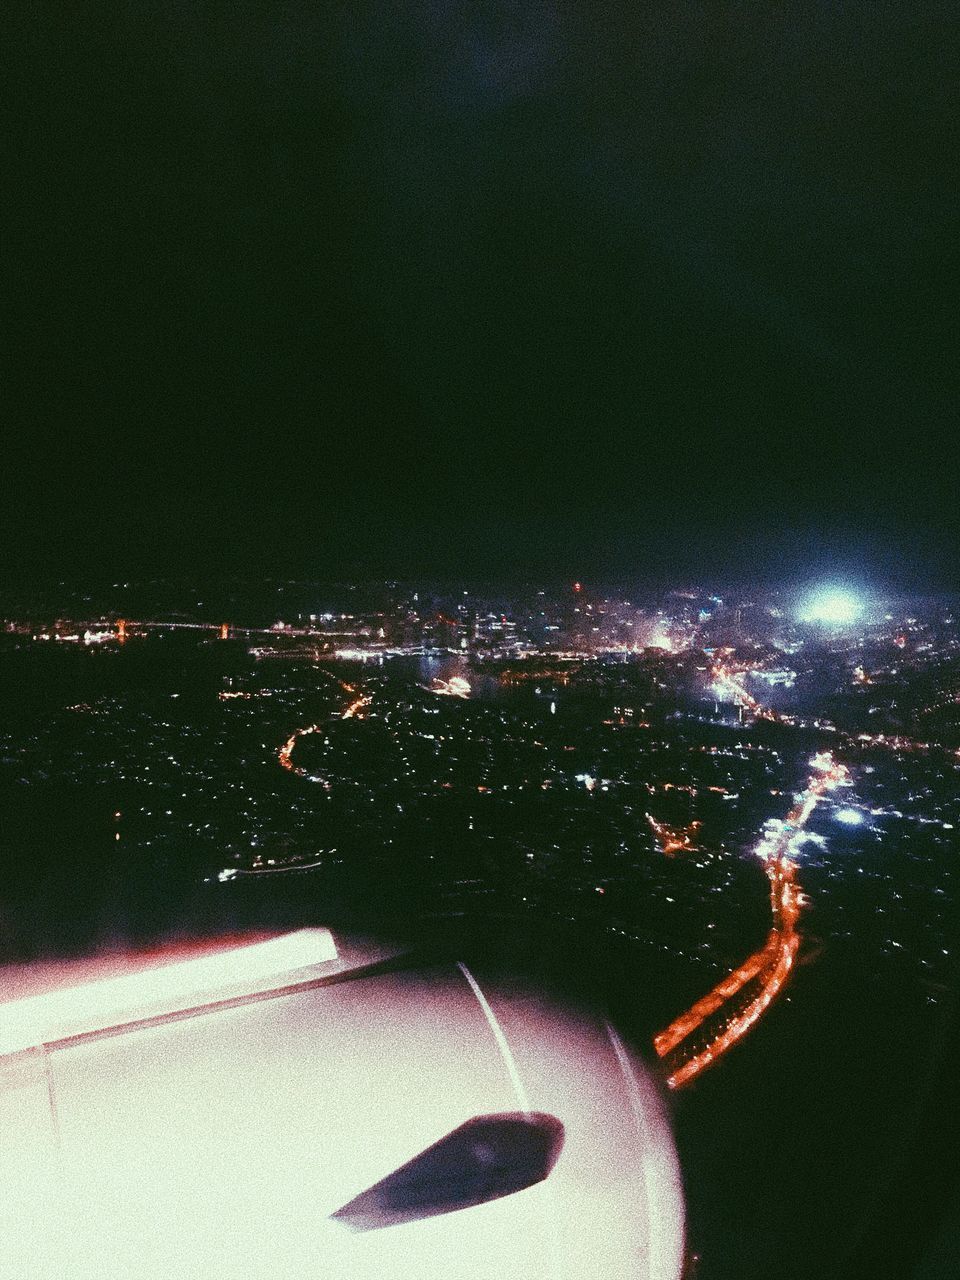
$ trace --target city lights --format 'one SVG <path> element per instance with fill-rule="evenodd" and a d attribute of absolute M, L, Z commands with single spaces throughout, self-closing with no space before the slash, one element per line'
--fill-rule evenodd
<path fill-rule="evenodd" d="M 121 664 L 109 669 L 103 655 L 119 648 L 119 606 L 98 599 L 81 613 L 6 620 L 1 636 L 13 658 L 44 646 L 50 663 L 98 663 L 109 697 L 92 688 L 64 703 L 60 719 L 8 735 L 5 775 L 17 782 L 30 859 L 43 865 L 44 845 L 29 838 L 32 807 L 84 786 L 98 810 L 83 852 L 93 869 L 111 839 L 107 865 L 123 891 L 126 868 L 150 868 L 160 892 L 167 866 L 197 877 L 209 898 L 243 905 L 259 880 L 294 913 L 306 888 L 350 895 L 375 872 L 379 891 L 416 924 L 421 909 L 473 921 L 518 913 L 533 925 L 557 912 L 630 948 L 631 983 L 650 960 L 702 975 L 702 984 L 681 987 L 654 1043 L 662 1080 L 671 1090 L 686 1085 L 743 1041 L 789 985 L 794 969 L 825 945 L 846 945 L 857 927 L 876 966 L 896 963 L 922 981 L 925 1007 L 942 999 L 952 891 L 948 878 L 918 880 L 913 868 L 955 852 L 960 819 L 956 783 L 959 632 L 948 602 L 903 601 L 885 612 L 837 585 L 811 593 L 802 615 L 819 625 L 798 629 L 799 607 L 781 609 L 782 592 L 759 592 L 705 608 L 702 592 L 630 593 L 509 588 L 467 596 L 457 588 L 390 589 L 325 610 L 310 586 L 279 629 L 270 610 L 248 627 L 241 597 L 231 603 L 230 646 L 211 646 L 216 626 L 186 609 L 162 622 L 159 608 L 124 621 L 129 671 L 164 651 L 184 658 L 164 695 L 146 701 Z M 34 1042 L 66 1023 L 82 1038 L 124 1016 L 120 991 L 88 983 L 77 1009 L 9 1004 L 5 1034 Z M 207 1007 L 192 988 L 144 1016 L 162 1022 Z M 193 686 L 189 663 L 194 652 L 217 668 L 218 682 Z M 921 943 L 910 945 L 903 920 L 907 911 L 924 924 Z M 814 901 L 818 927 L 806 934 L 803 912 Z M 58 643 L 98 635 L 93 651 Z M 841 889 L 870 909 L 835 905 Z M 799 1003 L 817 988 L 812 980 L 789 995 Z M 870 857 L 850 857 L 853 838 Z"/>

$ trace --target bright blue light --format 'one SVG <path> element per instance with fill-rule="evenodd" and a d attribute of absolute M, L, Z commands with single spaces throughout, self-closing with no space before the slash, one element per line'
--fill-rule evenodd
<path fill-rule="evenodd" d="M 847 825 L 859 825 L 863 823 L 865 819 L 862 813 L 856 809 L 847 807 L 835 811 L 834 816 L 836 820 Z"/>

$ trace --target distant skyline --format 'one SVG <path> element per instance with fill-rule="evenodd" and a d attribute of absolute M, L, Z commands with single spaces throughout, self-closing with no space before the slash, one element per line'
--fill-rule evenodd
<path fill-rule="evenodd" d="M 0 570 L 17 583 L 52 575 L 266 572 L 327 576 L 438 574 L 802 580 L 839 573 L 908 589 L 960 585 L 960 363 L 955 286 L 959 17 L 942 0 L 755 10 L 736 4 L 514 3 L 316 6 L 239 4 L 220 16 L 178 0 L 128 12 L 100 1 L 19 26 L 22 116 L 8 182 L 4 298 L 12 356 L 6 376 Z"/>

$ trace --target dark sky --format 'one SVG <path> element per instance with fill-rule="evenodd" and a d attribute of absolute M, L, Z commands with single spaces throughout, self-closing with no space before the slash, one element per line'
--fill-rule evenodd
<path fill-rule="evenodd" d="M 298 573 L 522 570 L 601 575 L 804 573 L 826 567 L 955 585 L 960 569 L 957 297 L 960 19 L 955 0 L 774 2 L 603 0 L 323 0 L 92 0 L 79 6 L 15 2 L 21 109 L 5 183 L 3 304 L 12 358 L 6 380 L 2 562 L 12 574 L 244 569 Z"/>

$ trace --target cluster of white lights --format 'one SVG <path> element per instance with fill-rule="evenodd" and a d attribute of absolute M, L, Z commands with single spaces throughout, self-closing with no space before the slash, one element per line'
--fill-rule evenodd
<path fill-rule="evenodd" d="M 838 589 L 832 589 L 816 594 L 800 611 L 800 621 L 835 626 L 851 625 L 860 615 L 863 609 L 860 603 L 850 592 Z"/>
<path fill-rule="evenodd" d="M 860 810 L 849 807 L 845 807 L 835 811 L 834 816 L 836 820 L 846 825 L 860 825 L 865 821 L 864 816 Z"/>

